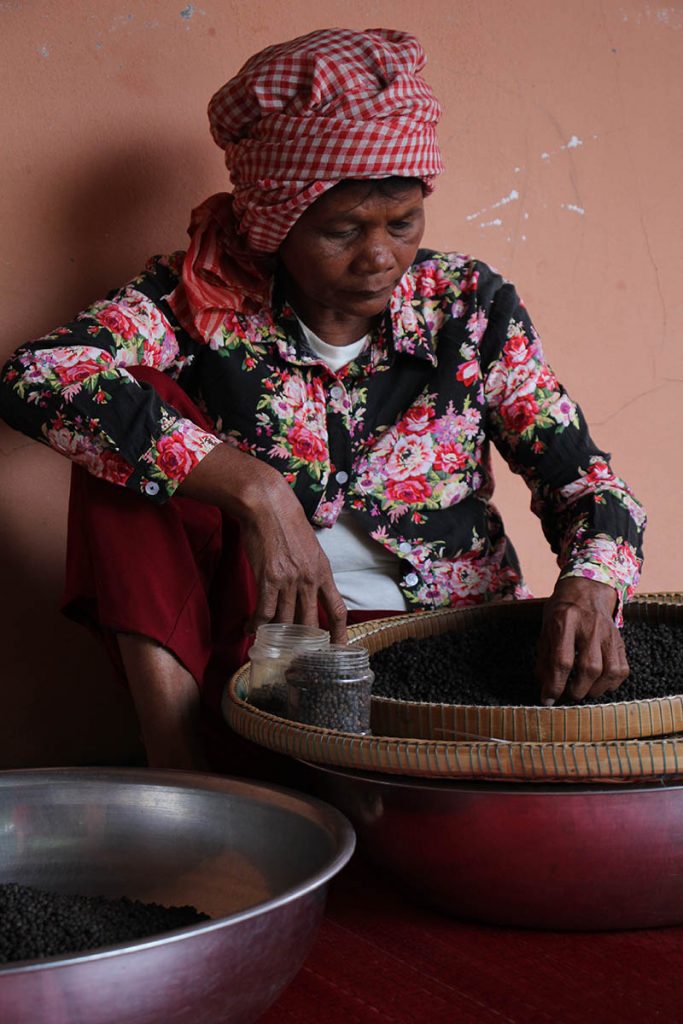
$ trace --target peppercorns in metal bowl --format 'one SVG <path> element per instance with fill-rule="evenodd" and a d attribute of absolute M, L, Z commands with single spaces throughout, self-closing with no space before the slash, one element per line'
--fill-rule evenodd
<path fill-rule="evenodd" d="M 12 951 L 25 959 L 0 964 L 0 1020 L 5 1024 L 155 1024 L 172 1021 L 176 1024 L 249 1024 L 259 1019 L 300 968 L 321 920 L 327 884 L 353 853 L 355 838 L 349 822 L 332 807 L 296 792 L 206 773 L 94 768 L 90 769 L 47 769 L 0 772 L 0 886 L 7 885 L 11 906 L 6 906 L 3 929 L 13 931 Z M 103 908 L 106 901 L 120 909 L 135 901 L 181 907 L 192 905 L 211 918 L 195 921 L 154 916 L 153 935 L 114 933 L 97 925 L 83 949 L 83 902 L 78 905 L 75 942 L 59 933 L 71 927 L 54 916 L 38 930 L 51 933 L 41 956 L 20 942 L 37 929 L 19 886 L 33 889 L 32 903 L 61 904 L 75 892 Z"/>

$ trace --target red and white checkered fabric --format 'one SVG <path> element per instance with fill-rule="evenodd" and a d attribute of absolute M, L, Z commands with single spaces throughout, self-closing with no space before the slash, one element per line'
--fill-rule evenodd
<path fill-rule="evenodd" d="M 182 284 L 170 298 L 178 316 L 206 338 L 220 325 L 226 310 L 254 309 L 266 298 L 273 262 L 266 254 L 274 254 L 297 219 L 324 192 L 345 178 L 372 179 L 396 175 L 420 178 L 431 191 L 434 176 L 444 170 L 435 131 L 441 108 L 420 72 L 427 61 L 418 39 L 405 32 L 377 29 L 364 32 L 328 28 L 267 48 L 249 59 L 237 75 L 213 95 L 208 108 L 213 139 L 223 148 L 233 187 L 232 195 L 215 196 L 193 211 L 190 247 L 184 264 Z"/>

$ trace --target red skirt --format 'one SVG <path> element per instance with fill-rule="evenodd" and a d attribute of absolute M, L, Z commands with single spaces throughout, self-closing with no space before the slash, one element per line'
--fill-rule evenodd
<path fill-rule="evenodd" d="M 90 627 L 104 644 L 121 680 L 126 680 L 115 634 L 122 632 L 146 636 L 168 649 L 199 683 L 215 770 L 235 770 L 234 757 L 227 762 L 214 753 L 240 745 L 221 720 L 220 704 L 223 690 L 232 673 L 245 663 L 253 638 L 244 629 L 256 606 L 255 581 L 240 542 L 239 524 L 215 507 L 177 494 L 161 506 L 130 490 L 100 480 L 74 464 L 72 474 L 68 524 L 65 592 L 62 609 L 66 615 Z M 145 366 L 129 370 L 145 386 L 152 386 L 164 401 L 205 430 L 213 431 L 213 425 L 181 388 L 168 376 Z M 350 623 L 393 613 L 379 611 L 349 613 Z M 321 608 L 321 626 L 326 624 Z"/>

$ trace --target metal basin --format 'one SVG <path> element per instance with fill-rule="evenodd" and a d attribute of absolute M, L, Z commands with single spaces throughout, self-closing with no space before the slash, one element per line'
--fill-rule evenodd
<path fill-rule="evenodd" d="M 683 924 L 683 783 L 598 786 L 563 784 L 548 785 L 444 782 L 334 770 L 310 764 L 319 792 L 346 813 L 357 829 L 359 846 L 374 862 L 391 871 L 410 892 L 442 910 L 466 919 L 498 925 L 563 930 L 631 929 Z"/>
<path fill-rule="evenodd" d="M 0 882 L 12 881 L 55 891 L 132 898 L 172 905 L 192 904 L 213 920 L 132 943 L 106 947 L 90 953 L 16 963 L 0 967 L 0 1021 L 7 1024 L 245 1024 L 257 1019 L 295 975 L 304 960 L 322 915 L 327 884 L 349 859 L 356 843 L 350 823 L 332 807 L 294 792 L 211 775 L 133 770 L 66 770 L 0 771 Z"/>

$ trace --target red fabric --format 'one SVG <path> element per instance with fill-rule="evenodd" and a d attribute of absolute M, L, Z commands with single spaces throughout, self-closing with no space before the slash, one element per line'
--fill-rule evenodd
<path fill-rule="evenodd" d="M 256 312 L 268 297 L 274 262 L 263 255 L 275 253 L 297 219 L 323 193 L 344 178 L 367 179 L 396 175 L 420 178 L 431 191 L 433 177 L 443 169 L 435 131 L 441 107 L 420 72 L 426 61 L 420 42 L 408 33 L 381 29 L 364 31 L 325 29 L 267 48 L 254 56 L 210 99 L 209 117 L 213 138 L 224 149 L 234 193 L 214 195 L 193 211 L 190 227 L 191 240 L 183 265 L 182 280 L 168 300 L 182 324 L 195 335 L 208 339 L 224 322 L 230 312 Z"/>
<path fill-rule="evenodd" d="M 261 1018 L 261 1024 L 501 1024 L 627 1024 L 631 1022 L 678 1024 L 681 1019 L 681 978 L 683 962 L 683 928 L 605 933 L 532 932 L 464 923 L 413 903 L 379 871 L 369 867 L 356 857 L 332 884 L 326 915 L 314 946 L 300 973 L 271 1009 Z"/>
<path fill-rule="evenodd" d="M 63 609 L 67 615 L 95 628 L 100 633 L 115 664 L 122 669 L 113 633 L 121 632 L 137 633 L 151 638 L 169 649 L 200 683 L 205 679 L 210 659 L 217 656 L 227 673 L 245 663 L 249 640 L 243 628 L 255 602 L 254 581 L 239 543 L 239 527 L 212 506 L 178 495 L 163 505 L 156 505 L 130 490 L 109 484 L 73 466 L 67 544 L 66 582 Z M 152 385 L 163 400 L 205 429 L 209 421 L 171 378 L 147 367 L 129 367 L 133 376 Z M 215 706 L 220 699 L 219 693 L 209 695 Z"/>
<path fill-rule="evenodd" d="M 239 525 L 214 507 L 177 494 L 163 505 L 153 503 L 137 493 L 104 481 L 73 465 L 69 512 L 65 592 L 62 607 L 66 615 L 90 627 L 104 644 L 124 683 L 125 677 L 115 633 L 131 633 L 149 637 L 170 650 L 200 684 L 205 715 L 205 747 L 213 770 L 293 785 L 299 781 L 299 772 L 292 760 L 273 755 L 231 733 L 223 721 L 220 707 L 223 690 L 232 673 L 247 661 L 252 638 L 244 630 L 257 602 L 254 579 L 239 539 Z M 201 411 L 171 378 L 149 367 L 129 367 L 134 377 L 153 386 L 163 400 L 203 428 L 208 422 Z M 395 613 L 378 611 L 350 613 L 350 623 Z M 327 625 L 323 608 L 319 609 L 322 627 Z"/>

